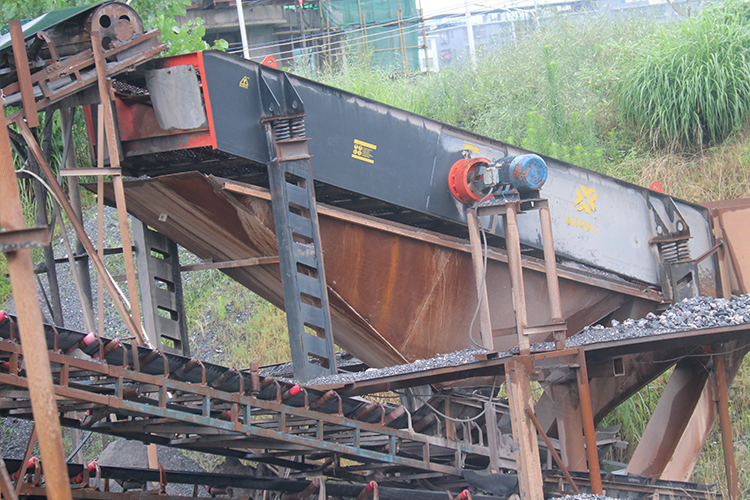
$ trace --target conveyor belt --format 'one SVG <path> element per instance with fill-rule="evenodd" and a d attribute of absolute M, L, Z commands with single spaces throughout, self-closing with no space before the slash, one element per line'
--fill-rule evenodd
<path fill-rule="evenodd" d="M 451 440 L 427 434 L 436 422 L 428 407 L 410 414 L 404 407 L 338 396 L 334 391 L 320 391 L 269 378 L 253 380 L 253 374 L 131 345 L 117 340 L 102 339 L 78 351 L 85 334 L 45 326 L 56 392 L 63 425 L 154 443 L 277 464 L 303 471 L 323 471 L 341 456 L 362 463 L 380 463 L 380 467 L 427 471 L 443 476 L 459 477 L 466 462 L 482 469 L 487 464 L 488 449 L 484 443 L 468 440 Z M 0 329 L 0 359 L 5 373 L 0 372 L 0 398 L 0 411 L 3 415 L 32 419 L 30 400 L 20 390 L 28 387 L 20 345 L 11 322 L 6 322 Z M 308 456 L 307 462 L 288 460 L 287 456 Z M 70 412 L 85 412 L 81 418 L 72 418 Z"/>

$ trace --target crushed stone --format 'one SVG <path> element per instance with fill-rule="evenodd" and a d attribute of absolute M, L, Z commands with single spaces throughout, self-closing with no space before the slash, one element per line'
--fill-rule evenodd
<path fill-rule="evenodd" d="M 579 333 L 567 339 L 567 347 L 574 347 L 619 340 L 654 336 L 676 332 L 750 324 L 750 295 L 740 295 L 725 299 L 709 297 L 700 297 L 685 299 L 675 304 L 659 315 L 652 313 L 641 319 L 630 319 L 620 322 L 613 320 L 611 326 L 595 325 L 586 327 Z M 488 353 L 483 349 L 472 348 L 440 355 L 433 358 L 417 360 L 412 363 L 354 373 L 344 373 L 312 379 L 306 385 L 344 384 L 373 379 L 471 363 L 478 361 L 474 354 Z M 555 346 L 554 342 L 544 342 L 531 345 L 531 352 L 541 352 L 554 350 Z M 498 353 L 499 359 L 518 354 L 518 347 L 511 350 Z"/>

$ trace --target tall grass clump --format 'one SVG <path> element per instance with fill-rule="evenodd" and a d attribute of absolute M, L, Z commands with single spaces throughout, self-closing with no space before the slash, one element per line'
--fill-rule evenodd
<path fill-rule="evenodd" d="M 646 39 L 632 54 L 618 87 L 619 104 L 624 119 L 650 140 L 653 146 L 660 148 L 690 150 L 698 149 L 707 144 L 718 144 L 747 120 L 750 103 L 750 20 L 750 4 L 742 0 L 727 0 L 719 4 L 708 7 L 697 16 L 662 29 L 654 36 Z"/>

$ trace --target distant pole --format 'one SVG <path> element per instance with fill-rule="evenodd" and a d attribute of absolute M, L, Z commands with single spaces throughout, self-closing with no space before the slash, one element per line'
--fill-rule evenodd
<path fill-rule="evenodd" d="M 422 32 L 423 44 L 425 63 L 425 72 L 428 73 L 430 72 L 430 63 L 428 45 L 427 34 L 426 36 L 425 20 L 422 7 L 421 9 L 421 1 L 420 3 L 419 14 L 422 27 Z"/>
<path fill-rule="evenodd" d="M 467 32 L 468 41 L 469 45 L 469 51 L 472 64 L 476 64 L 476 53 L 474 37 L 473 30 L 473 26 L 471 18 L 471 14 L 469 8 L 469 4 L 468 0 L 464 0 L 465 14 L 465 20 Z"/>
<path fill-rule="evenodd" d="M 243 50 L 243 58 L 250 60 L 250 54 L 247 34 L 243 8 L 241 0 L 236 0 L 236 4 L 240 31 Z"/>

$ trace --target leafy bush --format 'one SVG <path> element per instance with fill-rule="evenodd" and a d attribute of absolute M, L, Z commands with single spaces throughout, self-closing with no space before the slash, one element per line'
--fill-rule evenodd
<path fill-rule="evenodd" d="M 747 19 L 750 8 L 747 2 L 740 0 L 728 0 L 715 6 L 708 7 L 696 17 L 688 19 L 677 25 L 662 29 L 653 37 L 646 39 L 634 53 L 626 65 L 626 70 L 619 84 L 619 104 L 624 118 L 649 138 L 655 147 L 697 149 L 706 144 L 720 142 L 745 122 L 750 104 L 750 61 L 746 53 L 750 46 L 750 24 Z"/>

